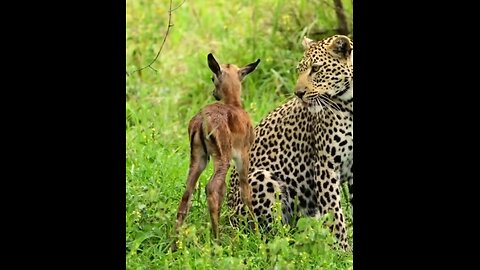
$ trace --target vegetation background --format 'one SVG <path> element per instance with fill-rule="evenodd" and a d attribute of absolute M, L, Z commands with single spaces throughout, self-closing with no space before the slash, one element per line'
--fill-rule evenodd
<path fill-rule="evenodd" d="M 203 106 L 213 102 L 211 77 L 206 58 L 211 51 L 221 63 L 247 64 L 261 58 L 259 66 L 243 83 L 243 102 L 255 125 L 271 111 L 289 98 L 296 80 L 295 68 L 303 53 L 300 40 L 305 36 L 317 40 L 338 33 L 346 34 L 353 38 L 352 1 L 328 0 L 243 0 L 231 1 L 209 0 L 176 0 L 172 1 L 171 27 L 159 57 L 150 67 L 137 72 L 132 72 L 153 62 L 168 28 L 170 0 L 127 0 L 126 51 L 126 125 L 126 269 L 353 269 L 353 254 L 332 249 L 332 236 L 322 224 L 326 217 L 319 222 L 302 218 L 294 232 L 277 221 L 277 234 L 267 236 L 231 228 L 226 218 L 229 210 L 224 203 L 221 218 L 221 246 L 210 242 L 210 226 L 204 191 L 204 187 L 212 172 L 211 163 L 201 176 L 182 235 L 180 249 L 173 254 L 169 249 L 171 232 L 175 221 L 177 206 L 184 190 L 189 161 L 189 146 L 187 132 L 188 121 Z M 344 10 L 337 13 L 335 7 L 340 3 Z"/>

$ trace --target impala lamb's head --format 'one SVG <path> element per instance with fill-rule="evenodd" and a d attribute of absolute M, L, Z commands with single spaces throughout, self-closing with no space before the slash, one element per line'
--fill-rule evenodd
<path fill-rule="evenodd" d="M 250 73 L 255 70 L 260 61 L 260 59 L 241 68 L 233 64 L 224 64 L 220 65 L 216 60 L 211 53 L 207 57 L 208 61 L 208 65 L 213 74 L 211 79 L 214 84 L 215 88 L 213 92 L 215 99 L 219 101 L 224 99 L 225 96 L 236 96 L 242 93 L 230 93 L 230 91 L 241 91 L 241 81 Z"/>

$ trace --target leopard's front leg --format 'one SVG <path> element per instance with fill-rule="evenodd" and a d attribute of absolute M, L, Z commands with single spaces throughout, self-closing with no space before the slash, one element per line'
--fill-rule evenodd
<path fill-rule="evenodd" d="M 342 249 L 347 250 L 351 250 L 348 241 L 344 215 L 341 205 L 340 184 L 340 174 L 336 173 L 334 169 L 328 168 L 332 163 L 328 161 L 319 166 L 318 180 L 320 184 L 319 204 L 321 207 L 320 211 L 323 216 L 329 212 L 333 213 L 334 219 L 334 223 L 329 227 L 334 233 Z"/>

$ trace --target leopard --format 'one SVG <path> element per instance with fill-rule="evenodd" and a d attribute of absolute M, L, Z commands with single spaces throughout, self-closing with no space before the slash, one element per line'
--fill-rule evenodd
<path fill-rule="evenodd" d="M 333 35 L 317 41 L 304 37 L 301 43 L 304 49 L 303 56 L 296 67 L 298 76 L 293 93 L 284 103 L 271 111 L 254 129 L 255 139 L 250 149 L 248 182 L 251 186 L 253 211 L 259 224 L 265 228 L 272 224 L 275 217 L 272 209 L 277 201 L 281 207 L 281 221 L 285 224 L 294 224 L 301 217 L 309 217 L 320 218 L 330 212 L 333 221 L 329 226 L 341 248 L 345 250 L 354 250 L 348 239 L 346 220 L 341 202 L 341 190 L 348 187 L 348 205 L 353 214 L 353 39 L 343 35 Z M 228 207 L 233 210 L 229 220 L 233 225 L 238 224 L 239 217 L 247 213 L 240 197 L 238 171 L 233 167 L 230 178 L 230 189 L 227 195 Z"/>

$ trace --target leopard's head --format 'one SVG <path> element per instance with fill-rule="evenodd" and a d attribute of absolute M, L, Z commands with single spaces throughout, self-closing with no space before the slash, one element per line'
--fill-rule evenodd
<path fill-rule="evenodd" d="M 295 89 L 295 95 L 302 100 L 304 105 L 311 107 L 323 107 L 328 106 L 332 99 L 337 98 L 344 100 L 349 100 L 353 98 L 353 43 L 348 37 L 341 35 L 335 35 L 319 41 L 314 41 L 305 37 L 302 43 L 305 50 L 304 55 L 297 66 L 297 70 L 299 74 Z"/>

